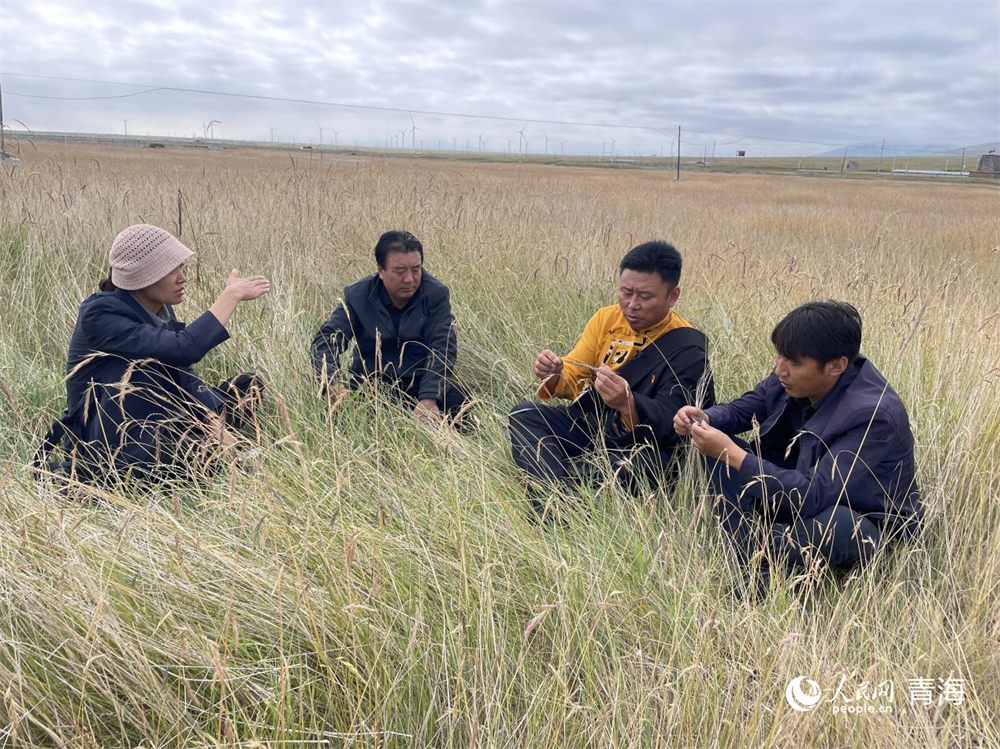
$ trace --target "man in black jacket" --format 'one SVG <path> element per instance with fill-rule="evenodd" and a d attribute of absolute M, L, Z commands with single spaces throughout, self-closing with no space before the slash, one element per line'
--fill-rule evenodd
<path fill-rule="evenodd" d="M 535 360 L 533 371 L 542 381 L 537 394 L 544 402 L 555 396 L 573 401 L 567 406 L 552 406 L 535 401 L 521 402 L 510 411 L 509 427 L 514 461 L 527 475 L 531 494 L 540 495 L 555 483 L 580 478 L 578 460 L 606 448 L 616 471 L 624 472 L 627 485 L 643 474 L 656 484 L 661 478 L 679 438 L 673 428 L 673 416 L 681 406 L 699 404 L 708 407 L 714 403 L 714 389 L 709 372 L 706 338 L 673 310 L 680 293 L 681 256 L 672 245 L 654 240 L 631 249 L 621 261 L 617 304 L 602 308 L 591 317 L 574 349 L 564 358 L 544 349 Z"/>
<path fill-rule="evenodd" d="M 438 420 L 444 415 L 457 416 L 468 402 L 468 394 L 450 378 L 458 350 L 448 287 L 423 270 L 423 246 L 417 238 L 405 231 L 389 231 L 380 237 L 375 247 L 376 272 L 345 288 L 341 302 L 313 339 L 311 346 L 312 364 L 334 398 L 342 388 L 339 371 L 339 359 L 350 341 L 355 340 L 357 348 L 349 370 L 348 384 L 352 389 L 372 377 L 389 386 L 414 405 L 414 413 L 423 420 Z"/>

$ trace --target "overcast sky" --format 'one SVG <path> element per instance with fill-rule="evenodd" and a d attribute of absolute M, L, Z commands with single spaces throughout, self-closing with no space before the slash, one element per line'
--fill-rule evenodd
<path fill-rule="evenodd" d="M 489 150 L 518 149 L 525 119 L 604 124 L 593 126 L 528 122 L 524 132 L 531 152 L 554 151 L 599 153 L 614 146 L 617 153 L 670 153 L 678 124 L 684 126 L 685 155 L 717 143 L 718 152 L 814 154 L 834 145 L 886 139 L 890 146 L 965 145 L 1000 139 L 1000 2 L 629 3 L 519 2 L 177 2 L 166 0 L 105 2 L 0 0 L 0 63 L 5 121 L 19 120 L 32 129 L 101 132 L 134 133 L 202 135 L 204 124 L 215 119 L 215 137 L 271 139 L 318 141 L 322 124 L 324 141 L 381 145 L 412 124 L 406 110 L 500 116 L 510 121 L 414 113 L 417 146 L 478 149 L 481 133 Z M 16 94 L 68 97 L 112 97 L 144 90 L 150 85 L 401 109 L 389 112 L 170 91 L 85 100 L 27 98 Z M 126 86 L 20 77 L 17 73 L 137 84 Z"/>

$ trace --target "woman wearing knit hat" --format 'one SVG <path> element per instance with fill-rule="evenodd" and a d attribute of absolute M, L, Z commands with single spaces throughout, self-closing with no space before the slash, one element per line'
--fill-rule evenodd
<path fill-rule="evenodd" d="M 241 277 L 235 269 L 230 274 L 225 287 L 209 309 L 189 325 L 177 322 L 172 307 L 183 300 L 186 283 L 186 262 L 194 253 L 164 229 L 145 224 L 130 226 L 115 238 L 110 253 L 110 275 L 100 285 L 101 290 L 83 301 L 69 348 L 67 364 L 67 410 L 48 435 L 36 462 L 40 465 L 47 454 L 59 444 L 66 454 L 66 461 L 46 464 L 49 469 L 71 473 L 84 481 L 109 469 L 147 473 L 150 467 L 184 463 L 185 449 L 213 442 L 225 450 L 236 442 L 225 426 L 238 426 L 247 412 L 247 402 L 260 400 L 260 383 L 253 375 L 241 375 L 216 388 L 205 385 L 191 367 L 230 336 L 225 327 L 240 302 L 256 299 L 269 292 L 269 281 L 262 276 Z"/>

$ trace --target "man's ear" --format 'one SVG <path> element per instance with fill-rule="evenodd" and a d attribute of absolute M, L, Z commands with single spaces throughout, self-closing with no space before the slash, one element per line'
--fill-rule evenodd
<path fill-rule="evenodd" d="M 668 300 L 670 307 L 674 306 L 678 302 L 680 294 L 680 290 L 679 286 L 675 286 L 668 294 Z"/>
<path fill-rule="evenodd" d="M 832 360 L 825 365 L 825 368 L 828 375 L 838 377 L 846 371 L 848 364 L 848 358 L 843 356 L 839 358 Z"/>

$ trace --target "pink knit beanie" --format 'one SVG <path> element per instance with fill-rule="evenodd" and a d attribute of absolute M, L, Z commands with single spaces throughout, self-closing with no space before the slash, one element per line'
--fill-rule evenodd
<path fill-rule="evenodd" d="M 165 277 L 194 254 L 194 253 L 166 230 L 147 224 L 138 224 L 126 228 L 115 238 L 110 252 L 111 280 L 116 287 L 126 290 L 137 290 L 153 284 Z"/>

